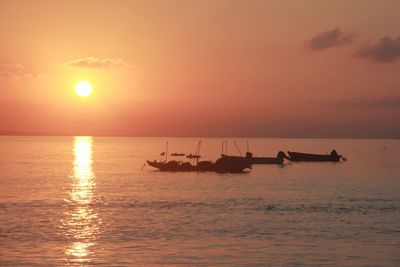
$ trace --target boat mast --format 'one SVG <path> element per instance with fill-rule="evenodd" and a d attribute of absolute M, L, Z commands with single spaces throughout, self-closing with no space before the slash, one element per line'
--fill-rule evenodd
<path fill-rule="evenodd" d="M 202 142 L 201 139 L 198 143 L 197 152 L 196 150 L 196 155 L 200 155 L 201 143 Z M 196 157 L 196 166 L 198 163 L 199 157 Z"/>
<path fill-rule="evenodd" d="M 165 160 L 167 163 L 168 155 L 168 140 L 166 143 L 166 156 Z"/>
<path fill-rule="evenodd" d="M 241 157 L 242 155 L 242 154 L 235 140 L 234 139 L 234 144 L 236 147 L 240 155 Z"/>
<path fill-rule="evenodd" d="M 201 141 L 202 140 L 200 140 L 197 145 L 196 150 L 194 154 L 194 158 L 192 159 L 193 161 L 193 165 L 196 161 L 196 165 L 197 165 L 200 153 Z"/>

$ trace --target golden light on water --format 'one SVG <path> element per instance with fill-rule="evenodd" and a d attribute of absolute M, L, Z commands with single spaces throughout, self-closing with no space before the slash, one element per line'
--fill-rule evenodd
<path fill-rule="evenodd" d="M 87 261 L 87 258 L 90 253 L 89 252 L 89 248 L 95 243 L 91 242 L 75 242 L 66 250 L 66 254 L 76 257 L 76 260 L 74 261 L 80 262 Z"/>
<path fill-rule="evenodd" d="M 71 192 L 71 199 L 82 204 L 87 204 L 91 202 L 92 196 L 92 190 L 95 185 L 93 169 L 92 168 L 92 137 L 75 137 L 74 148 L 74 156 L 75 158 L 73 164 L 74 173 L 73 177 L 74 181 L 74 185 Z"/>
<path fill-rule="evenodd" d="M 65 253 L 73 258 L 69 259 L 73 262 L 91 262 L 90 255 L 92 254 L 91 247 L 95 245 L 100 222 L 97 212 L 93 208 L 94 190 L 96 185 L 95 180 L 95 176 L 92 165 L 92 145 L 93 141 L 91 137 L 75 137 L 73 151 L 74 156 L 73 167 L 73 174 L 71 177 L 71 183 L 70 198 L 66 200 L 69 204 L 65 214 L 66 219 L 63 222 L 63 231 L 65 236 L 73 242 L 65 248 Z"/>

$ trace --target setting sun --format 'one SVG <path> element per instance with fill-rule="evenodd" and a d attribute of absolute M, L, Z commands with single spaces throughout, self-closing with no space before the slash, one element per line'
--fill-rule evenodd
<path fill-rule="evenodd" d="M 81 81 L 77 83 L 75 87 L 75 90 L 78 95 L 82 97 L 86 97 L 90 95 L 92 92 L 92 87 L 91 83 L 90 83 L 86 81 Z"/>
<path fill-rule="evenodd" d="M 76 266 L 97 265 L 126 267 L 150 265 L 225 266 L 400 266 L 400 0 L 349 0 L 345 1 L 283 0 L 130 0 L 111 1 L 99 0 L 0 0 L 0 266 Z"/>

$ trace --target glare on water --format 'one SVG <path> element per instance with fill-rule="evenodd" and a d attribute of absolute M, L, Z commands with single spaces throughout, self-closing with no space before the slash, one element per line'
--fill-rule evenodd
<path fill-rule="evenodd" d="M 69 204 L 65 214 L 66 219 L 63 221 L 65 233 L 73 242 L 65 250 L 66 254 L 73 257 L 72 261 L 90 261 L 91 247 L 96 244 L 95 241 L 99 223 L 98 216 L 91 206 L 93 198 L 93 191 L 95 187 L 95 177 L 92 166 L 92 137 L 75 137 L 73 152 L 74 156 L 73 167 L 73 175 L 71 175 L 71 184 L 70 199 L 66 200 Z"/>
<path fill-rule="evenodd" d="M 80 204 L 90 204 L 93 196 L 92 194 L 92 190 L 95 185 L 95 179 L 92 167 L 92 137 L 75 137 L 73 150 L 75 158 L 73 164 L 73 171 L 72 182 L 73 184 L 71 192 L 71 199 L 76 202 Z"/>

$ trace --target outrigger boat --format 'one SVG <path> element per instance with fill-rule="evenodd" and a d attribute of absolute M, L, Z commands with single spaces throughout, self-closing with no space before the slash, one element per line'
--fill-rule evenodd
<path fill-rule="evenodd" d="M 168 141 L 166 147 L 166 157 L 164 161 L 146 161 L 147 164 L 162 171 L 178 172 L 201 171 L 210 171 L 224 173 L 234 173 L 243 172 L 247 168 L 251 168 L 250 164 L 246 161 L 242 159 L 238 158 L 228 158 L 220 157 L 216 162 L 208 161 L 198 161 L 201 146 L 201 141 L 199 141 L 196 149 L 196 153 L 188 155 L 193 161 L 192 163 L 188 162 L 184 162 L 173 160 L 169 162 L 167 157 L 168 153 Z"/>
<path fill-rule="evenodd" d="M 194 154 L 190 154 L 185 157 L 187 158 L 193 159 L 197 159 L 201 158 L 201 155 Z"/>
<path fill-rule="evenodd" d="M 172 153 L 171 156 L 185 156 L 185 153 Z"/>
<path fill-rule="evenodd" d="M 221 157 L 226 158 L 236 158 L 243 159 L 250 164 L 283 164 L 284 160 L 284 158 L 288 158 L 287 157 L 284 152 L 280 151 L 277 155 L 276 157 L 253 157 L 253 155 L 251 152 L 247 152 L 245 157 L 239 156 L 231 156 L 223 154 L 222 153 Z"/>
<path fill-rule="evenodd" d="M 233 156 L 227 155 L 228 142 L 227 140 L 222 143 L 222 152 L 221 157 L 224 158 L 238 159 L 242 159 L 249 163 L 250 164 L 283 164 L 285 158 L 287 158 L 286 154 L 282 151 L 278 152 L 276 157 L 253 157 L 253 155 L 249 150 L 249 145 L 247 141 L 247 151 L 244 157 L 243 157 L 241 152 L 238 146 L 235 141 L 233 142 L 240 155 L 241 156 Z"/>
<path fill-rule="evenodd" d="M 338 162 L 341 160 L 345 161 L 347 160 L 344 156 L 340 155 L 335 151 L 337 150 L 332 150 L 331 153 L 326 155 L 322 154 L 311 154 L 307 153 L 295 152 L 288 151 L 288 155 L 290 156 L 287 158 L 291 161 L 295 161 L 296 162 L 300 161 L 315 162 Z"/>
<path fill-rule="evenodd" d="M 201 146 L 201 140 L 200 140 L 197 145 L 196 152 L 193 154 L 191 153 L 186 156 L 186 158 L 197 160 L 200 158 L 201 158 L 200 152 Z"/>
<path fill-rule="evenodd" d="M 210 171 L 222 173 L 238 173 L 242 172 L 247 168 L 251 169 L 250 164 L 244 160 L 239 158 L 228 158 L 220 157 L 216 162 L 208 161 L 203 161 L 197 162 L 197 164 L 193 166 L 190 162 L 186 162 L 174 161 L 176 160 L 166 162 L 156 161 L 147 161 L 147 164 L 162 171 L 177 172 L 203 171 Z"/>

